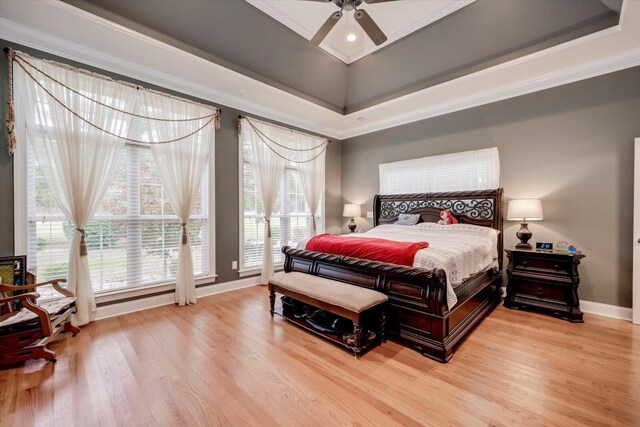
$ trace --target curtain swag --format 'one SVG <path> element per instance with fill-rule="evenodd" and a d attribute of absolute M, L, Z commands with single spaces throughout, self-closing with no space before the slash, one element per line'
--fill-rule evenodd
<path fill-rule="evenodd" d="M 327 147 L 330 141 L 320 137 L 264 122 L 240 116 L 239 121 L 239 136 L 240 150 L 243 150 L 254 177 L 257 194 L 262 205 L 264 226 L 263 257 L 261 276 L 261 282 L 265 284 L 274 273 L 272 222 L 272 215 L 275 208 L 286 167 L 289 162 L 297 164 L 297 171 L 310 218 L 310 236 L 317 235 L 316 216 L 324 190 L 325 172 L 325 156 Z"/>
<path fill-rule="evenodd" d="M 94 128 L 108 135 L 130 142 L 142 144 L 163 144 L 176 142 L 187 139 L 202 131 L 206 127 L 213 123 L 216 129 L 220 129 L 221 109 L 216 109 L 210 114 L 198 117 L 180 118 L 168 118 L 154 117 L 123 110 L 99 101 L 63 83 L 30 62 L 22 52 L 17 52 L 10 48 L 4 48 L 8 58 L 8 96 L 6 114 L 7 148 L 11 156 L 16 149 L 15 118 L 13 85 L 13 67 L 16 63 L 32 81 L 53 100 L 81 121 Z M 88 101 L 123 114 L 140 119 L 162 122 L 185 122 L 206 121 L 202 125 L 190 133 L 167 140 L 157 141 L 144 141 L 125 137 L 114 133 L 92 122 L 78 113 L 57 97 L 40 82 L 31 71 L 34 71 L 63 88 Z M 164 93 L 140 87 L 126 82 L 116 81 L 118 83 L 151 93 L 157 94 L 204 107 L 210 110 L 208 106 Z M 115 81 L 105 76 L 52 61 L 46 61 L 71 70 L 109 81 Z"/>
<path fill-rule="evenodd" d="M 268 136 L 254 125 L 251 119 L 245 116 L 238 116 L 238 133 L 242 134 L 242 119 L 246 120 L 250 127 L 255 133 L 264 145 L 275 154 L 285 160 L 293 163 L 300 164 L 312 162 L 322 156 L 323 156 L 327 148 L 331 141 L 327 140 L 320 144 L 314 147 L 297 148 L 283 145 Z M 269 144 L 271 143 L 285 150 L 295 152 L 309 152 L 320 149 L 319 153 L 310 158 L 303 160 L 297 160 L 284 156 Z M 298 134 L 308 136 L 312 135 L 296 131 L 289 129 L 285 129 L 293 134 L 297 133 Z"/>

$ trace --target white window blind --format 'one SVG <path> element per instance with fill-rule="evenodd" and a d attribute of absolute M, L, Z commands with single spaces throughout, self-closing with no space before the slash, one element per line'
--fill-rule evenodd
<path fill-rule="evenodd" d="M 126 145 L 107 192 L 97 213 L 85 228 L 90 269 L 94 290 L 100 292 L 170 281 L 176 277 L 178 247 L 180 242 L 180 225 L 165 196 L 151 151 L 147 146 Z M 75 227 L 67 220 L 55 203 L 39 169 L 31 148 L 27 151 L 28 177 L 28 256 L 30 267 L 36 267 L 39 282 L 66 276 L 69 256 L 69 248 Z M 206 171 L 189 224 L 195 275 L 209 274 L 208 210 L 209 181 Z"/>
<path fill-rule="evenodd" d="M 293 246 L 310 235 L 311 221 L 310 215 L 306 206 L 305 199 L 296 164 L 288 163 L 278 192 L 278 196 L 271 220 L 273 250 L 275 263 L 284 262 L 284 256 L 281 252 L 281 247 L 286 245 Z M 240 268 L 244 270 L 258 268 L 262 265 L 264 237 L 264 213 L 257 192 L 252 170 L 247 160 L 248 156 L 244 156 L 243 163 L 242 185 L 243 193 L 242 199 L 243 223 L 241 241 L 243 252 Z M 321 218 L 317 221 L 319 233 L 323 222 Z M 321 211 L 318 216 L 322 217 L 323 213 Z M 249 147 L 244 147 L 246 151 Z"/>
<path fill-rule="evenodd" d="M 380 194 L 395 194 L 452 191 L 465 191 L 498 188 L 500 171 L 498 148 L 485 149 L 435 156 L 383 164 L 379 164 L 380 186 Z"/>

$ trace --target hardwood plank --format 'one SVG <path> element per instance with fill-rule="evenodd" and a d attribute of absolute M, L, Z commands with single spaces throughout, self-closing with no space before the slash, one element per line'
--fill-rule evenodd
<path fill-rule="evenodd" d="M 270 318 L 266 287 L 255 287 L 199 299 L 196 305 L 187 307 L 167 306 L 95 322 L 85 327 L 76 338 L 67 337 L 52 345 L 58 353 L 57 366 L 35 361 L 0 370 L 0 426 L 58 425 L 75 426 L 168 425 L 405 425 L 640 425 L 640 328 L 623 321 L 586 314 L 584 324 L 573 324 L 539 314 L 498 308 L 471 333 L 448 364 L 440 364 L 392 341 L 368 351 L 359 362 L 349 353 L 278 318 Z"/>

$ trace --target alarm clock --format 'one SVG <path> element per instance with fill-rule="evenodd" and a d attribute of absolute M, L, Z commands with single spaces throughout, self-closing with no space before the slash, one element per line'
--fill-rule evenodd
<path fill-rule="evenodd" d="M 536 242 L 536 250 L 543 251 L 553 251 L 553 243 L 541 242 Z"/>

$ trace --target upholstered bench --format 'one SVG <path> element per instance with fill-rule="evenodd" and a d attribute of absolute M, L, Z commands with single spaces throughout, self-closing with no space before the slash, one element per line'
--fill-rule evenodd
<path fill-rule="evenodd" d="M 293 322 L 321 336 L 352 350 L 356 358 L 360 357 L 361 352 L 374 344 L 385 340 L 385 324 L 386 320 L 385 307 L 388 298 L 385 294 L 369 289 L 325 278 L 297 272 L 275 274 L 268 282 L 271 316 L 276 313 Z M 320 331 L 311 327 L 305 322 L 284 312 L 276 312 L 275 307 L 276 292 L 300 302 L 348 319 L 353 322 L 353 339 L 345 341 L 343 337 Z M 377 334 L 374 340 L 364 339 L 367 328 L 377 329 Z"/>

